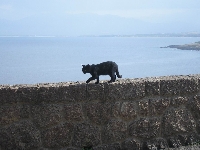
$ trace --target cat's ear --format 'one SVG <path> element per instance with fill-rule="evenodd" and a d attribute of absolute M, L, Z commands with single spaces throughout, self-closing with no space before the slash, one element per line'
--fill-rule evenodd
<path fill-rule="evenodd" d="M 86 66 L 81 64 L 82 68 L 83 67 Z"/>

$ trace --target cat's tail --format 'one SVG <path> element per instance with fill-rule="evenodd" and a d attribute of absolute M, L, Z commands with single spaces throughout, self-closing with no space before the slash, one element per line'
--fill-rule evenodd
<path fill-rule="evenodd" d="M 116 74 L 118 78 L 122 78 L 122 75 L 119 74 L 118 68 L 117 67 Z"/>

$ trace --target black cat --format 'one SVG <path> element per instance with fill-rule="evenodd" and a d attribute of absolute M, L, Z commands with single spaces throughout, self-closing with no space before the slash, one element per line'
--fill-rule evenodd
<path fill-rule="evenodd" d="M 116 78 L 116 76 L 117 75 L 118 78 L 123 78 L 121 77 L 123 76 L 119 75 L 118 66 L 115 62 L 110 61 L 104 62 L 103 62 L 99 64 L 95 65 L 94 64 L 90 65 L 89 64 L 87 65 L 82 65 L 82 71 L 84 74 L 89 73 L 93 76 L 91 77 L 85 82 L 88 83 L 92 80 L 98 79 L 96 80 L 98 81 L 94 83 L 97 84 L 99 83 L 99 76 L 102 75 L 109 75 L 111 77 L 111 81 L 110 79 L 109 83 L 111 82 L 115 82 Z M 115 72 L 116 74 L 115 76 Z"/>

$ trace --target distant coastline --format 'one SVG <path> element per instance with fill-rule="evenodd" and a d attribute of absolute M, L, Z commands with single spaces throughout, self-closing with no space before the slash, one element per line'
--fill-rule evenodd
<path fill-rule="evenodd" d="M 108 35 L 104 34 L 106 35 L 83 35 L 79 37 L 200 37 L 200 33 L 158 33 L 156 34 L 132 34 L 128 35 L 122 34 L 116 35 L 118 34 L 113 34 L 109 35 L 108 33 Z"/>
<path fill-rule="evenodd" d="M 113 34 L 97 35 L 84 35 L 74 36 L 58 35 L 0 35 L 0 37 L 4 38 L 5 37 L 40 37 L 38 38 L 43 37 L 41 38 L 46 37 L 44 38 L 48 37 L 52 38 L 53 37 L 200 37 L 200 33 L 159 33 L 155 34 L 132 34 L 128 35 L 124 34 Z"/>
<path fill-rule="evenodd" d="M 191 44 L 177 45 L 171 45 L 164 47 L 160 47 L 163 48 L 175 48 L 183 50 L 195 50 L 200 51 L 200 40 L 199 42 L 191 43 Z"/>

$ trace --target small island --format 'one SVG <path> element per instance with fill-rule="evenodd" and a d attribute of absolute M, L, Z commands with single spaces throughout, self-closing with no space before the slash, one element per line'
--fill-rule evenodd
<path fill-rule="evenodd" d="M 183 50 L 198 50 L 199 52 L 200 48 L 200 40 L 199 42 L 191 43 L 191 44 L 177 45 L 171 45 L 164 47 L 160 47 L 163 48 L 175 48 Z"/>

